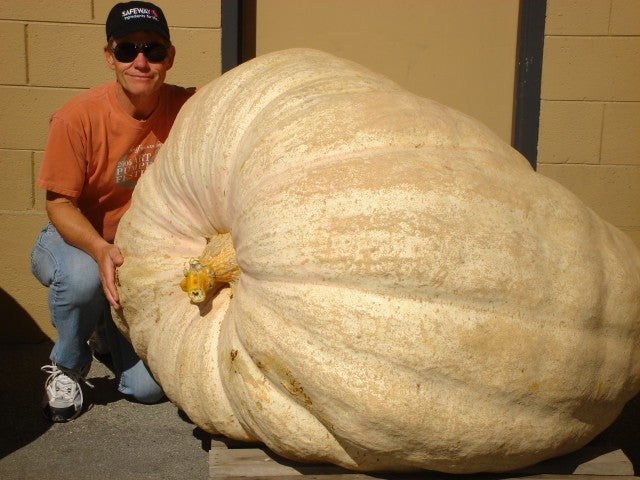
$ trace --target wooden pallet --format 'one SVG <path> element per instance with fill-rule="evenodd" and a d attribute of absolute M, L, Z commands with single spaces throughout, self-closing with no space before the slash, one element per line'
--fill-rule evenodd
<path fill-rule="evenodd" d="M 550 480 L 575 479 L 584 480 L 640 480 L 640 476 L 634 476 L 634 466 L 622 450 L 604 446 L 588 446 L 572 454 L 545 462 L 505 475 L 451 475 L 428 472 L 417 474 L 371 473 L 367 474 L 354 472 L 332 465 L 316 465 L 293 462 L 276 455 L 263 446 L 253 444 L 249 445 L 231 441 L 222 437 L 212 437 L 209 455 L 209 464 L 210 480 L 296 480 L 301 478 L 323 480 L 436 480 L 440 479 L 449 480 L 478 478 L 484 480 L 533 479 Z"/>

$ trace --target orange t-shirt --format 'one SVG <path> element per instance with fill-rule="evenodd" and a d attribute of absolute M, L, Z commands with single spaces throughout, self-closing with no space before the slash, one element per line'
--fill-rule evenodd
<path fill-rule="evenodd" d="M 38 184 L 42 188 L 77 199 L 79 208 L 101 235 L 108 241 L 113 241 L 119 220 L 129 206 L 133 188 L 146 167 L 153 162 L 158 149 L 166 139 L 178 112 L 186 100 L 195 92 L 194 88 L 187 89 L 166 84 L 162 87 L 159 104 L 149 118 L 143 121 L 134 119 L 121 108 L 116 98 L 116 82 L 112 81 L 89 90 L 72 99 L 53 114 L 50 120 L 49 134 Z"/>

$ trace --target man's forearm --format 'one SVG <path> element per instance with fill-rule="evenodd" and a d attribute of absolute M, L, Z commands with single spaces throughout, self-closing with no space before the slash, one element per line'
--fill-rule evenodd
<path fill-rule="evenodd" d="M 84 251 L 90 255 L 95 259 L 98 260 L 100 249 L 105 247 L 108 242 L 102 238 L 82 212 L 68 199 L 64 197 L 56 197 L 55 199 L 47 200 L 46 207 L 49 218 L 51 222 L 66 242 Z"/>

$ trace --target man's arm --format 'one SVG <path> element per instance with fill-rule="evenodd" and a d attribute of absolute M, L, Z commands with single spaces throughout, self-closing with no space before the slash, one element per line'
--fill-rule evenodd
<path fill-rule="evenodd" d="M 120 308 L 118 294 L 115 283 L 115 275 L 116 267 L 120 266 L 124 260 L 118 248 L 101 237 L 89 221 L 78 208 L 76 199 L 53 192 L 47 190 L 46 199 L 46 209 L 50 220 L 65 241 L 89 254 L 98 264 L 101 283 L 106 297 L 110 304 L 115 308 Z"/>

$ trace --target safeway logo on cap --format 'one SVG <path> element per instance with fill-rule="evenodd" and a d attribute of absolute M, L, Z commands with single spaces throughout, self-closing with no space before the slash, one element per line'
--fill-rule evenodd
<path fill-rule="evenodd" d="M 149 18 L 155 20 L 159 20 L 159 16 L 156 10 L 145 8 L 131 8 L 122 12 L 122 16 L 123 20 L 127 21 L 135 19 L 144 18 Z"/>

